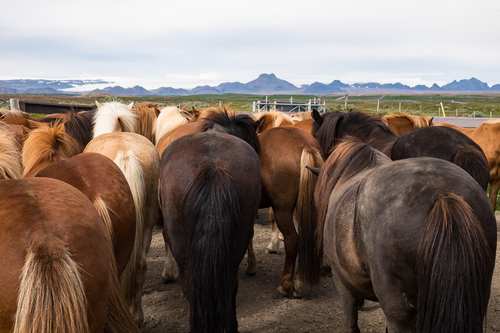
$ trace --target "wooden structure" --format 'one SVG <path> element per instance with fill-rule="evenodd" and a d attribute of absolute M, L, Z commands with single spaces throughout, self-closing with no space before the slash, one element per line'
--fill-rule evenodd
<path fill-rule="evenodd" d="M 89 111 L 94 109 L 97 107 L 94 105 L 87 105 L 67 104 L 45 103 L 34 102 L 20 101 L 17 99 L 10 99 L 10 109 L 17 109 L 29 113 L 46 114 L 63 113 L 68 112 L 71 110 L 75 110 L 76 112 L 85 111 Z"/>

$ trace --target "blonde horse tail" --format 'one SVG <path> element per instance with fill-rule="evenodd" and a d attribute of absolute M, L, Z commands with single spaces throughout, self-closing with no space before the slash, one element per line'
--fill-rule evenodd
<path fill-rule="evenodd" d="M 296 208 L 299 219 L 299 232 L 298 271 L 301 279 L 309 284 L 313 285 L 319 282 L 320 276 L 321 261 L 322 259 L 315 247 L 316 241 L 316 220 L 314 215 L 313 194 L 317 179 L 317 176 L 307 169 L 306 166 L 319 168 L 323 165 L 324 161 L 322 153 L 318 150 L 314 148 L 304 148 L 301 155 L 300 180 L 299 191 Z"/>
<path fill-rule="evenodd" d="M 74 261 L 64 243 L 59 239 L 48 244 L 41 241 L 34 241 L 28 250 L 26 260 L 22 270 L 14 329 L 12 333 L 23 333 L 46 332 L 58 333 L 73 332 L 90 332 L 87 315 L 87 303 L 83 281 L 78 266 Z"/>
<path fill-rule="evenodd" d="M 108 298 L 108 313 L 106 325 L 106 331 L 110 333 L 131 332 L 140 332 L 140 331 L 127 307 L 123 294 L 120 288 L 119 274 L 114 252 L 112 249 L 111 253 L 112 259 L 111 265 L 110 292 Z M 93 203 L 100 216 L 104 223 L 107 233 L 106 237 L 111 248 L 114 249 L 114 234 L 112 221 L 109 213 L 109 209 L 105 202 L 102 198 L 97 197 Z"/>
<path fill-rule="evenodd" d="M 133 197 L 136 214 L 136 229 L 134 247 L 129 261 L 120 279 L 123 293 L 132 314 L 142 313 L 142 309 L 139 308 L 141 304 L 141 296 L 138 289 L 142 285 L 142 281 L 146 270 L 146 262 L 145 253 L 143 253 L 144 243 L 144 237 L 143 237 L 145 226 L 144 216 L 145 194 L 146 185 L 144 172 L 140 160 L 133 151 L 130 150 L 125 152 L 119 151 L 114 161 L 122 171 L 130 187 Z M 139 322 L 143 321 L 140 318 Z"/>

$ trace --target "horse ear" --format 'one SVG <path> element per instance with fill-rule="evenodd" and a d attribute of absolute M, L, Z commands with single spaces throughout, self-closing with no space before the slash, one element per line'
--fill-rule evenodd
<path fill-rule="evenodd" d="M 320 168 L 311 167 L 306 165 L 306 168 L 310 171 L 317 176 L 318 176 L 320 172 Z"/>
<path fill-rule="evenodd" d="M 97 108 L 101 108 L 102 106 L 103 105 L 96 100 L 95 103 L 97 107 Z"/>
<path fill-rule="evenodd" d="M 431 126 L 432 123 L 433 125 L 433 120 L 434 116 L 432 117 L 428 120 L 429 127 L 430 126 Z"/>
<path fill-rule="evenodd" d="M 321 116 L 318 111 L 313 109 L 312 112 L 312 117 L 319 126 L 321 126 L 323 122 L 323 118 Z"/>
<path fill-rule="evenodd" d="M 187 105 L 185 105 L 180 109 L 186 111 L 187 109 Z"/>
<path fill-rule="evenodd" d="M 265 116 L 262 116 L 261 118 L 255 121 L 256 126 L 255 129 L 257 131 L 264 121 L 265 120 Z"/>
<path fill-rule="evenodd" d="M 29 132 L 30 132 L 32 131 L 28 129 L 23 125 L 21 125 L 22 134 L 24 139 L 26 140 L 28 138 L 29 134 Z"/>
<path fill-rule="evenodd" d="M 127 104 L 127 109 L 130 110 L 132 110 L 134 103 L 135 102 L 131 102 L 128 106 Z"/>

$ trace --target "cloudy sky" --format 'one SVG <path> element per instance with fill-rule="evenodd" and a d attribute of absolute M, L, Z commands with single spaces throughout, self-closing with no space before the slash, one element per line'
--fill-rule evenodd
<path fill-rule="evenodd" d="M 262 73 L 271 73 L 298 86 L 315 82 L 329 83 L 336 79 L 345 83 L 366 82 L 417 84 L 445 84 L 455 80 L 476 78 L 491 85 L 500 83 L 500 0 L 353 0 L 337 1 L 325 0 L 289 1 L 261 0 L 246 1 L 236 0 L 120 0 L 16 0 L 3 3 L 0 24 L 0 79 L 105 79 L 126 87 L 140 85 L 148 89 L 161 87 L 190 88 L 200 85 L 217 85 L 223 82 L 249 82 Z"/>

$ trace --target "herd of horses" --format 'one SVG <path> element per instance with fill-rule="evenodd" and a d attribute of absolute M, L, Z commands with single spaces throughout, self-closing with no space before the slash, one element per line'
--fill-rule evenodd
<path fill-rule="evenodd" d="M 359 332 L 357 317 L 361 299 L 378 301 L 386 317 L 388 332 L 483 332 L 485 322 L 497 247 L 496 198 L 500 187 L 499 160 L 495 139 L 500 123 L 485 123 L 475 130 L 434 123 L 431 118 L 400 115 L 382 117 L 359 111 L 320 113 L 315 111 L 292 116 L 276 111 L 253 114 L 239 113 L 225 107 L 189 110 L 148 104 L 96 103 L 96 111 L 50 115 L 37 120 L 19 111 L 2 110 L 0 122 L 0 190 L 4 203 L 0 208 L 0 249 L 4 255 L 0 259 L 0 332 L 139 332 L 143 323 L 142 288 L 147 272 L 146 258 L 155 224 L 162 224 L 165 243 L 165 265 L 161 278 L 165 283 L 173 280 L 176 265 L 181 288 L 189 304 L 189 324 L 192 332 L 237 332 L 236 302 L 239 266 L 247 254 L 247 275 L 256 274 L 256 261 L 252 243 L 254 220 L 260 208 L 270 208 L 271 236 L 268 253 L 277 252 L 282 236 L 286 258 L 277 291 L 278 295 L 301 298 L 304 285 L 317 285 L 322 277 L 322 267 L 329 265 L 343 306 L 343 332 Z"/>

